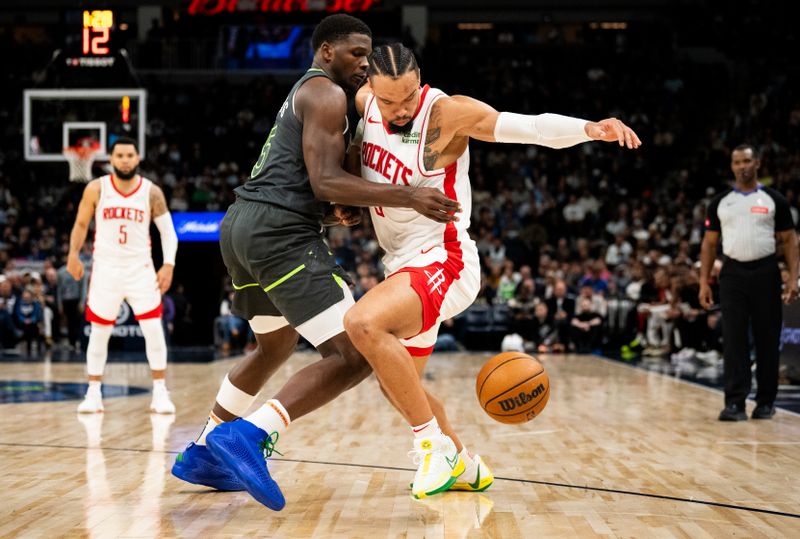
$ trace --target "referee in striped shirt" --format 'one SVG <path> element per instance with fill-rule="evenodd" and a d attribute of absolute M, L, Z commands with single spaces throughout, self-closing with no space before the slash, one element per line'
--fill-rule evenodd
<path fill-rule="evenodd" d="M 720 297 L 722 318 L 725 394 L 725 406 L 718 418 L 723 421 L 746 420 L 745 401 L 751 389 L 750 347 L 748 338 L 751 328 L 756 352 L 757 404 L 752 414 L 752 419 L 770 419 L 775 413 L 774 404 L 778 386 L 779 345 L 782 322 L 781 299 L 787 304 L 798 297 L 798 250 L 796 233 L 787 200 L 776 191 L 757 183 L 757 173 L 760 163 L 757 151 L 752 145 L 739 145 L 731 153 L 731 168 L 735 177 L 734 187 L 716 196 L 709 204 L 706 222 L 706 232 L 702 241 L 699 301 L 706 310 L 713 305 L 712 291 L 709 286 L 709 279 L 721 235 L 724 263 L 720 275 Z M 776 255 L 776 238 L 780 241 L 789 272 L 789 277 L 783 288 Z"/>

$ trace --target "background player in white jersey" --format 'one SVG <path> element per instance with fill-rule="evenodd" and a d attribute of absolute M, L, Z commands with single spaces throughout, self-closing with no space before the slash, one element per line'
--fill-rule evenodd
<path fill-rule="evenodd" d="M 607 119 L 597 123 L 553 114 L 525 115 L 498 112 L 486 104 L 466 96 L 447 96 L 438 90 L 420 86 L 420 72 L 412 52 L 399 43 L 375 48 L 369 59 L 369 86 L 361 89 L 357 103 L 365 121 L 361 150 L 362 176 L 373 182 L 435 187 L 459 202 L 463 210 L 460 220 L 446 224 L 434 223 L 409 210 L 398 208 L 371 208 L 373 223 L 381 246 L 386 252 L 384 262 L 388 278 L 365 295 L 346 313 L 345 328 L 354 344 L 372 366 L 386 395 L 411 425 L 415 436 L 414 448 L 419 466 L 411 492 L 418 498 L 446 490 L 457 480 L 479 482 L 480 460 L 472 458 L 456 437 L 445 418 L 443 405 L 424 390 L 419 376 L 429 357 L 441 322 L 465 310 L 477 296 L 480 282 L 480 269 L 477 249 L 468 232 L 471 203 L 468 144 L 470 137 L 487 142 L 530 143 L 558 149 L 593 140 L 615 142 L 632 149 L 642 144 L 634 132 L 617 119 Z"/>
<path fill-rule="evenodd" d="M 176 412 L 165 384 L 167 349 L 161 320 L 162 296 L 171 286 L 178 241 L 162 189 L 137 173 L 140 160 L 135 140 L 120 137 L 112 144 L 110 163 L 113 168 L 113 174 L 92 180 L 85 188 L 71 234 L 67 270 L 77 280 L 83 276 L 84 267 L 78 255 L 85 241 L 91 219 L 96 219 L 92 269 L 86 306 L 86 318 L 92 325 L 86 354 L 89 385 L 85 398 L 78 408 L 81 413 L 102 412 L 101 382 L 107 357 L 107 348 L 121 303 L 127 301 L 138 321 L 146 343 L 146 354 L 153 376 L 153 396 L 150 408 L 153 412 L 170 414 Z M 158 227 L 162 244 L 163 264 L 156 274 L 152 258 L 150 242 L 150 220 Z"/>

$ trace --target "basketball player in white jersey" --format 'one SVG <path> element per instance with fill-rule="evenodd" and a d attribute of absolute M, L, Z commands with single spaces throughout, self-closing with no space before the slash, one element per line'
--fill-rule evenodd
<path fill-rule="evenodd" d="M 614 117 L 597 123 L 553 114 L 527 115 L 498 112 L 486 104 L 465 96 L 448 96 L 438 90 L 420 86 L 420 73 L 412 51 L 398 43 L 375 48 L 369 60 L 369 86 L 361 89 L 356 104 L 363 117 L 362 177 L 375 183 L 437 188 L 460 203 L 463 210 L 458 221 L 444 224 L 428 220 L 412 210 L 401 208 L 371 208 L 371 217 L 380 244 L 383 249 L 387 279 L 367 293 L 345 315 L 345 327 L 353 343 L 372 366 L 385 394 L 411 425 L 415 436 L 414 451 L 418 468 L 411 491 L 417 499 L 450 489 L 457 480 L 480 487 L 481 460 L 465 449 L 446 420 L 443 405 L 424 390 L 419 377 L 433 349 L 440 323 L 464 311 L 476 298 L 480 283 L 480 265 L 476 246 L 468 233 L 471 199 L 468 144 L 470 137 L 487 142 L 528 143 L 560 149 L 593 140 L 616 142 L 633 150 L 642 144 L 634 132 Z"/>
<path fill-rule="evenodd" d="M 78 254 L 85 242 L 90 221 L 95 218 L 93 261 L 86 306 L 86 320 L 92 324 L 86 353 L 89 385 L 85 398 L 78 408 L 81 413 L 102 412 L 101 382 L 107 357 L 107 348 L 121 303 L 127 300 L 139 324 L 146 343 L 146 355 L 152 372 L 153 394 L 150 409 L 154 413 L 173 414 L 175 409 L 165 384 L 167 349 L 161 318 L 162 310 L 162 296 L 171 286 L 178 241 L 162 190 L 152 182 L 136 173 L 140 159 L 135 141 L 121 137 L 112 144 L 110 162 L 114 173 L 89 182 L 85 188 L 71 234 L 67 270 L 77 281 L 85 271 Z M 156 274 L 151 253 L 150 236 L 150 221 L 155 223 L 159 231 L 162 245 L 163 264 Z"/>

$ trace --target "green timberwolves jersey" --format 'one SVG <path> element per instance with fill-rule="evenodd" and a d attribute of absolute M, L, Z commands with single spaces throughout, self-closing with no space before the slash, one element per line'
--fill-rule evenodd
<path fill-rule="evenodd" d="M 247 182 L 234 190 L 238 197 L 251 201 L 267 203 L 317 223 L 322 222 L 327 204 L 316 200 L 312 190 L 304 160 L 302 141 L 303 125 L 294 112 L 294 102 L 295 94 L 305 82 L 312 78 L 327 75 L 322 69 L 311 68 L 294 85 L 280 109 L 275 121 Z M 345 149 L 349 144 L 352 132 L 356 127 L 351 118 L 347 122 L 348 129 L 343 133 L 345 139 Z M 354 108 L 348 102 L 348 111 Z"/>

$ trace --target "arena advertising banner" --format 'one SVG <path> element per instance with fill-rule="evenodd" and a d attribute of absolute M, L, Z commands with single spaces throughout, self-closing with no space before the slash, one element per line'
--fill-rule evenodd
<path fill-rule="evenodd" d="M 795 380 L 800 379 L 800 302 L 796 302 L 783 307 L 783 327 L 781 333 L 781 370 L 790 378 Z"/>
<path fill-rule="evenodd" d="M 380 3 L 380 0 L 190 0 L 187 11 L 191 15 L 203 15 L 207 16 L 227 13 L 252 12 L 296 13 L 311 12 L 326 12 L 330 13 L 339 12 L 354 13 L 367 11 L 371 8 Z"/>
<path fill-rule="evenodd" d="M 224 212 L 177 212 L 172 214 L 173 222 L 179 241 L 200 242 L 211 241 L 215 242 L 219 240 L 220 224 L 225 214 Z"/>

